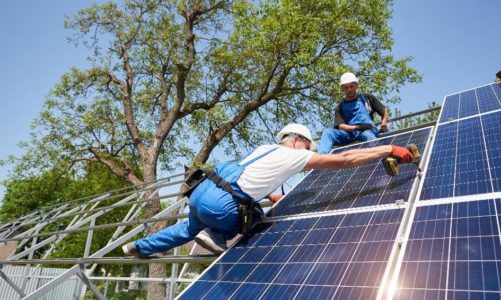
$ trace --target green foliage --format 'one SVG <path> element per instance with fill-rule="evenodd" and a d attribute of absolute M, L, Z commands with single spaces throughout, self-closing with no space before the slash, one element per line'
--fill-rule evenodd
<path fill-rule="evenodd" d="M 137 183 L 143 180 L 145 170 L 149 172 L 148 180 L 155 176 L 150 170 L 170 170 L 192 162 L 205 163 L 211 151 L 218 145 L 229 155 L 236 156 L 263 142 L 273 141 L 274 134 L 286 123 L 294 121 L 317 127 L 330 124 L 335 100 L 342 97 L 336 81 L 343 72 L 350 70 L 361 76 L 363 89 L 372 91 L 388 102 L 394 103 L 400 100 L 394 95 L 404 83 L 420 81 L 420 76 L 409 66 L 410 56 L 398 59 L 391 55 L 392 37 L 388 22 L 391 17 L 391 0 L 345 1 L 320 0 L 296 1 L 289 0 L 235 1 L 174 1 L 128 0 L 119 3 L 111 2 L 84 9 L 66 20 L 65 27 L 73 32 L 70 42 L 87 47 L 90 51 L 89 60 L 94 66 L 86 70 L 74 68 L 63 75 L 46 100 L 43 111 L 34 123 L 31 141 L 23 144 L 27 152 L 21 160 L 9 160 L 17 166 L 12 176 L 26 176 L 31 172 L 47 172 L 54 169 L 82 168 L 82 161 L 94 160 L 106 164 L 112 171 L 130 182 Z"/>
<path fill-rule="evenodd" d="M 39 208 L 57 205 L 61 205 L 69 200 L 76 199 L 82 199 L 76 203 L 85 201 L 90 199 L 84 197 L 103 193 L 111 190 L 129 186 L 129 184 L 112 173 L 104 166 L 95 162 L 86 164 L 81 174 L 74 172 L 61 172 L 54 170 L 49 171 L 40 175 L 32 175 L 24 179 L 14 178 L 5 182 L 6 190 L 0 212 L 0 220 L 4 221 L 11 220 Z"/>

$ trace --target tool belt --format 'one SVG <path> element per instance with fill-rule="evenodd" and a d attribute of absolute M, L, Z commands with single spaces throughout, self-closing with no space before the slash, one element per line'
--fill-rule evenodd
<path fill-rule="evenodd" d="M 185 197 L 190 197 L 195 188 L 206 179 L 210 180 L 218 187 L 229 193 L 234 198 L 238 201 L 238 207 L 239 225 L 238 229 L 240 234 L 247 234 L 251 229 L 253 224 L 258 222 L 264 217 L 264 212 L 259 204 L 251 199 L 246 199 L 234 191 L 234 190 L 228 182 L 221 177 L 217 175 L 214 171 L 202 169 L 197 169 L 189 176 L 183 185 L 184 190 L 183 195 Z"/>

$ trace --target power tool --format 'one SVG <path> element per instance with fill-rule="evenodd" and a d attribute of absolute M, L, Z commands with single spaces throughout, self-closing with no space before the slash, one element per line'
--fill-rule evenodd
<path fill-rule="evenodd" d="M 395 176 L 399 174 L 399 170 L 398 161 L 394 158 L 390 157 L 382 158 L 382 162 L 385 169 L 389 176 Z M 412 153 L 413 157 L 411 162 L 418 166 L 418 171 L 421 172 L 421 169 L 419 168 L 420 158 L 420 154 L 418 149 L 416 145 L 415 144 L 411 144 L 406 147 L 411 153 Z"/>

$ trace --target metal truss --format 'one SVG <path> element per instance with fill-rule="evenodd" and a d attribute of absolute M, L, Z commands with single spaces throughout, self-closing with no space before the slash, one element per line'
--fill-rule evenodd
<path fill-rule="evenodd" d="M 178 191 L 182 180 L 172 181 L 176 176 L 182 178 L 183 174 L 178 174 L 143 187 L 117 190 L 88 199 L 81 199 L 74 202 L 65 203 L 60 206 L 41 209 L 28 214 L 9 223 L 0 224 L 0 247 L 6 247 L 8 243 L 17 242 L 6 258 L 0 260 L 0 278 L 16 291 L 20 299 L 38 299 L 63 282 L 71 278 L 78 278 L 80 286 L 74 296 L 75 299 L 81 298 L 87 289 L 91 290 L 98 299 L 106 299 L 91 279 L 101 280 L 97 277 L 91 277 L 98 264 L 135 264 L 168 263 L 173 265 L 171 278 L 158 280 L 136 279 L 145 282 L 156 281 L 168 283 L 168 296 L 172 299 L 175 295 L 179 283 L 192 281 L 180 277 L 178 272 L 179 264 L 198 263 L 207 263 L 214 260 L 215 256 L 193 255 L 195 244 L 190 255 L 179 255 L 179 250 L 175 250 L 174 256 L 155 256 L 147 259 L 139 258 L 105 257 L 107 254 L 143 232 L 155 223 L 161 221 L 182 219 L 188 215 L 184 212 L 188 198 L 178 199 L 178 193 L 167 193 L 172 190 Z M 72 258 L 50 258 L 64 238 L 71 234 L 87 232 L 85 247 L 82 257 Z M 54 277 L 47 283 L 31 291 L 26 290 L 28 281 L 38 277 L 36 272 L 45 265 L 58 265 L 56 264 L 74 265 L 63 273 Z M 140 216 L 146 202 L 159 199 L 171 200 L 172 204 L 153 217 L 147 219 Z M 95 252 L 90 253 L 95 230 L 115 228 L 114 232 L 105 246 Z M 3 265 L 24 265 L 25 269 L 20 284 L 13 281 L 14 277 L 3 271 Z M 125 207 L 129 207 L 121 222 L 115 223 L 103 222 L 111 211 Z M 147 191 L 151 191 L 149 199 L 144 197 Z M 127 226 L 136 225 L 130 230 L 126 231 Z M 95 225 L 97 220 L 105 224 Z M 113 280 L 111 276 L 105 280 Z M 137 278 L 129 278 L 131 282 Z"/>

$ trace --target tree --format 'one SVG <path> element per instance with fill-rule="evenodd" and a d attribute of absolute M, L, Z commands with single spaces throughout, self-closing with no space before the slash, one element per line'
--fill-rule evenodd
<path fill-rule="evenodd" d="M 103 165 L 95 162 L 91 162 L 86 164 L 80 172 L 75 171 L 62 173 L 57 170 L 51 170 L 39 175 L 31 175 L 25 178 L 13 178 L 5 182 L 6 190 L 0 209 L 0 221 L 4 221 L 13 220 L 34 210 L 46 207 L 59 206 L 68 201 L 74 199 L 75 203 L 84 202 L 89 199 L 83 197 L 88 196 L 101 194 L 111 190 L 128 187 L 129 183 L 111 172 Z"/>
<path fill-rule="evenodd" d="M 133 184 L 155 181 L 159 167 L 168 170 L 185 163 L 196 165 L 205 164 L 215 147 L 219 146 L 233 156 L 264 141 L 270 141 L 278 128 L 291 121 L 313 124 L 329 124 L 334 105 L 332 99 L 341 98 L 336 79 L 348 69 L 367 79 L 366 87 L 392 103 L 399 100 L 391 95 L 404 83 L 419 81 L 419 75 L 407 65 L 411 58 L 396 59 L 391 55 L 392 39 L 388 21 L 391 16 L 391 0 L 344 1 L 320 0 L 295 1 L 291 0 L 191 0 L 171 1 L 149 0 L 126 0 L 119 4 L 112 2 L 82 10 L 66 21 L 66 27 L 74 31 L 70 41 L 89 47 L 92 67 L 85 70 L 74 68 L 64 75 L 46 100 L 44 109 L 34 124 L 34 131 L 25 156 L 18 162 L 16 171 L 23 175 L 29 170 L 41 171 L 57 165 L 67 169 L 78 168 L 81 162 L 92 161 L 104 164 L 114 173 Z M 161 298 L 164 291 L 158 284 L 151 284 L 149 298 Z M 151 201 L 146 207 L 146 215 L 151 216 L 159 211 L 159 201 Z M 165 271 L 161 266 L 151 265 L 150 276 L 161 276 Z M 156 232 L 161 225 L 154 225 L 151 230 Z"/>

